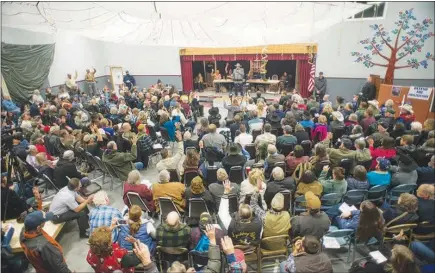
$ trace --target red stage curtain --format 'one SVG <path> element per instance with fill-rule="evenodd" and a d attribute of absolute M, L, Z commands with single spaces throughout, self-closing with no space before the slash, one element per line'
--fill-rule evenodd
<path fill-rule="evenodd" d="M 308 87 L 310 76 L 311 63 L 310 65 L 308 62 L 308 60 L 303 60 L 299 61 L 299 89 L 301 96 L 305 98 L 309 96 Z"/>
<path fill-rule="evenodd" d="M 261 58 L 261 54 L 237 54 L 233 55 L 191 55 L 181 56 L 182 63 L 184 61 L 228 61 L 247 60 L 249 61 L 257 59 L 260 60 Z M 287 54 L 280 55 L 282 54 L 268 54 L 268 60 L 308 60 L 309 56 L 306 54 Z"/>
<path fill-rule="evenodd" d="M 190 92 L 192 89 L 193 91 L 193 78 L 192 61 L 187 61 L 182 58 L 181 65 L 181 70 L 183 87 L 183 91 L 188 92 Z"/>

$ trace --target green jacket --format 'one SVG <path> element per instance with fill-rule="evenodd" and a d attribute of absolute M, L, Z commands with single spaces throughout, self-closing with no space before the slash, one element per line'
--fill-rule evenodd
<path fill-rule="evenodd" d="M 124 153 L 122 152 L 106 150 L 103 154 L 102 159 L 103 162 L 107 163 L 112 166 L 116 173 L 118 173 L 121 180 L 126 181 L 129 173 L 129 172 L 136 169 L 133 163 L 137 158 L 137 147 L 134 143 L 131 148 L 131 153 L 126 152 Z"/>
<path fill-rule="evenodd" d="M 347 189 L 347 182 L 345 179 L 341 180 L 328 179 L 326 178 L 327 174 L 327 172 L 322 170 L 322 171 L 319 177 L 319 182 L 322 184 L 323 188 L 323 194 L 336 193 L 340 194 L 342 196 L 346 193 Z"/>
<path fill-rule="evenodd" d="M 328 148 L 327 150 L 331 164 L 330 165 L 331 168 L 338 167 L 340 163 L 341 160 L 347 158 L 354 160 L 355 158 L 356 151 L 351 150 L 344 148 L 337 148 L 339 149 L 332 148 Z"/>

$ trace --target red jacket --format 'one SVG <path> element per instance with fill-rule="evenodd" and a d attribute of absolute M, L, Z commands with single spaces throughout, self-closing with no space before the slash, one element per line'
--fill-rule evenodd
<path fill-rule="evenodd" d="M 376 167 L 377 163 L 376 158 L 379 157 L 385 157 L 387 160 L 396 156 L 396 150 L 393 148 L 389 149 L 385 149 L 381 147 L 376 149 L 372 146 L 369 146 L 370 152 L 373 159 L 371 167 L 373 169 Z"/>
<path fill-rule="evenodd" d="M 120 270 L 124 273 L 134 273 L 134 267 L 124 268 L 121 267 L 120 260 L 128 253 L 126 249 L 121 248 L 117 243 L 112 243 L 112 249 L 113 251 L 111 256 L 109 256 L 102 258 L 94 254 L 89 250 L 86 260 L 89 263 L 96 273 L 108 273 L 112 272 L 116 270 Z"/>
<path fill-rule="evenodd" d="M 38 153 L 42 153 L 40 152 L 46 153 L 47 157 L 47 159 L 52 161 L 56 159 L 54 158 L 50 155 L 48 154 L 44 145 L 42 144 L 35 144 L 36 150 L 37 148 Z"/>
<path fill-rule="evenodd" d="M 123 198 L 125 205 L 129 206 L 129 203 L 127 195 L 128 192 L 133 192 L 138 193 L 141 198 L 147 206 L 150 211 L 155 211 L 155 208 L 153 200 L 153 196 L 152 192 L 146 185 L 142 184 L 134 185 L 127 182 L 125 183 L 124 184 L 124 189 Z"/>

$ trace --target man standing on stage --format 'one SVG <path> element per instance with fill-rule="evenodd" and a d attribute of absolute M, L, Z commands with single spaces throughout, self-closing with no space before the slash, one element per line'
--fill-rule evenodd
<path fill-rule="evenodd" d="M 86 72 L 85 81 L 87 82 L 89 89 L 88 88 L 89 96 L 91 97 L 97 94 L 95 76 L 96 70 L 95 68 L 91 69 L 93 70 L 91 73 L 90 69 L 87 69 Z"/>
<path fill-rule="evenodd" d="M 235 93 L 235 96 L 238 96 L 238 91 L 240 90 L 242 97 L 243 95 L 243 91 L 242 89 L 244 77 L 245 77 L 244 70 L 238 62 L 235 66 L 237 66 L 236 67 L 233 72 L 233 77 Z"/>
<path fill-rule="evenodd" d="M 362 101 L 366 101 L 374 100 L 376 97 L 376 87 L 371 76 L 368 76 L 367 81 L 364 85 L 361 90 L 362 95 L 361 98 Z"/>
<path fill-rule="evenodd" d="M 314 94 L 318 101 L 319 101 L 324 97 L 325 93 L 326 95 L 327 81 L 325 77 L 324 79 L 323 72 L 320 72 L 318 77 L 315 79 L 315 83 L 314 90 L 315 94 Z"/>

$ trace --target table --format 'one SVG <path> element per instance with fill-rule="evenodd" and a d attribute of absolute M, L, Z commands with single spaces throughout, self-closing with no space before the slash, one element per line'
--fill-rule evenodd
<path fill-rule="evenodd" d="M 14 220 L 9 220 L 2 224 L 12 223 L 14 228 L 14 233 L 12 238 L 10 244 L 12 251 L 12 253 L 18 253 L 23 252 L 23 250 L 21 246 L 19 238 L 20 238 L 21 232 L 24 227 L 24 223 L 17 223 L 15 218 Z M 43 229 L 46 233 L 54 239 L 56 239 L 56 238 L 62 229 L 65 223 L 55 224 L 53 222 L 49 221 L 44 224 L 45 225 Z"/>
<path fill-rule="evenodd" d="M 278 89 L 276 93 L 278 93 L 279 92 L 280 80 L 267 80 L 265 81 L 261 79 L 253 79 L 245 81 L 254 87 L 250 89 L 252 90 L 251 91 L 255 92 L 255 89 L 256 91 L 258 85 L 262 86 L 263 85 L 270 85 L 268 86 L 274 85 L 278 85 Z M 266 91 L 266 87 L 264 90 Z"/>
<path fill-rule="evenodd" d="M 216 86 L 216 92 L 220 92 L 220 86 L 223 85 L 228 85 L 228 86 L 227 90 L 230 91 L 231 89 L 231 87 L 234 83 L 235 82 L 231 79 L 223 79 L 219 80 L 215 80 L 213 81 L 213 85 Z"/>

